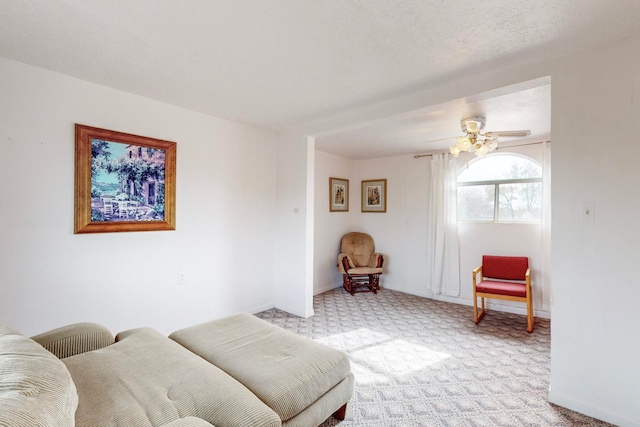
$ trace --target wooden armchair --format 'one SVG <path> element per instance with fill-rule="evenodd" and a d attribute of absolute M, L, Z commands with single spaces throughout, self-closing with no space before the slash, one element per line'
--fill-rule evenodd
<path fill-rule="evenodd" d="M 356 292 L 364 292 L 371 291 L 377 294 L 379 287 L 379 277 L 383 271 L 384 255 L 376 252 L 374 242 L 371 236 L 364 233 L 352 232 L 344 235 L 341 244 L 341 252 L 338 257 L 338 262 L 337 266 L 338 270 L 343 276 L 343 286 L 345 290 L 353 295 Z"/>
<path fill-rule="evenodd" d="M 527 330 L 530 334 L 534 328 L 534 322 L 531 287 L 530 270 L 527 257 L 483 256 L 482 265 L 472 271 L 474 310 L 474 320 L 477 325 L 485 314 L 485 298 L 489 298 L 516 301 L 526 303 L 527 307 Z M 478 312 L 477 297 L 481 297 L 481 311 Z M 476 278 L 480 275 L 480 281 Z"/>

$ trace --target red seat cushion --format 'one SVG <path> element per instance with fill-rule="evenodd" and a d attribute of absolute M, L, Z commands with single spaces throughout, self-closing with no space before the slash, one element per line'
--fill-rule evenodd
<path fill-rule="evenodd" d="M 526 298 L 526 285 L 523 283 L 503 282 L 487 280 L 482 280 L 476 287 L 476 291 L 478 292 L 495 294 L 518 297 Z"/>

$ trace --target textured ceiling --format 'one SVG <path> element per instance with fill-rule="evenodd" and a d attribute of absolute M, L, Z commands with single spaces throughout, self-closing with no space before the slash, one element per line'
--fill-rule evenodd
<path fill-rule="evenodd" d="M 360 128 L 316 138 L 316 149 L 354 160 L 380 158 L 409 154 L 426 153 L 446 150 L 455 143 L 455 137 L 463 134 L 459 120 L 467 117 L 482 116 L 486 118 L 485 131 L 529 130 L 531 134 L 526 138 L 499 138 L 499 144 L 503 145 L 546 140 L 550 138 L 551 124 L 551 88 L 548 77 L 530 82 L 525 82 L 486 93 L 427 107 L 385 120 Z"/>
<path fill-rule="evenodd" d="M 490 69 L 505 64 L 540 60 L 639 34 L 640 1 L 634 0 L 540 0 L 436 1 L 414 0 L 228 0 L 224 1 L 204 0 L 0 0 L 0 56 L 9 58 L 212 115 L 276 129 L 343 112 L 438 83 L 452 75 L 462 79 L 479 68 Z"/>

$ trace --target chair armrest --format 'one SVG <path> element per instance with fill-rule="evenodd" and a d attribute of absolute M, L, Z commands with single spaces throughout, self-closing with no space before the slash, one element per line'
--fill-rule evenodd
<path fill-rule="evenodd" d="M 345 270 L 344 269 L 343 262 L 343 258 L 347 258 L 350 268 L 355 268 L 355 265 L 349 255 L 345 253 L 340 253 L 338 256 L 338 260 L 337 267 L 338 271 L 343 275 L 347 274 Z"/>
<path fill-rule="evenodd" d="M 472 271 L 472 279 L 474 290 L 477 283 L 477 275 L 480 274 L 482 280 L 482 265 L 480 265 Z"/>
<path fill-rule="evenodd" d="M 386 262 L 386 257 L 381 253 L 373 252 L 370 258 L 368 267 L 373 268 L 377 268 L 378 266 L 378 262 L 380 259 L 381 264 L 380 265 L 382 268 Z"/>
<path fill-rule="evenodd" d="M 530 289 L 531 287 L 531 275 L 530 268 L 527 268 L 526 272 L 525 273 L 525 279 L 527 288 Z"/>
<path fill-rule="evenodd" d="M 109 330 L 103 326 L 93 323 L 77 323 L 52 330 L 32 337 L 33 340 L 37 342 L 60 359 L 105 347 L 111 344 L 115 341 L 113 336 Z"/>

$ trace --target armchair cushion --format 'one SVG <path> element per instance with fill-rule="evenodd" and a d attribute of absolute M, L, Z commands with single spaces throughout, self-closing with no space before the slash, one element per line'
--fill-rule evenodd
<path fill-rule="evenodd" d="M 511 296 L 525 298 L 526 296 L 526 285 L 523 283 L 503 282 L 487 280 L 482 280 L 476 287 L 476 292 Z"/>
<path fill-rule="evenodd" d="M 381 274 L 382 272 L 382 268 L 366 267 L 357 267 L 355 268 L 351 268 L 348 270 L 348 274 L 353 275 L 362 275 L 377 274 Z"/>
<path fill-rule="evenodd" d="M 356 232 L 351 232 L 342 237 L 341 252 L 350 255 L 350 260 L 355 264 L 354 267 L 368 266 L 370 261 L 371 255 L 374 253 L 375 247 L 373 239 L 368 234 Z"/>

